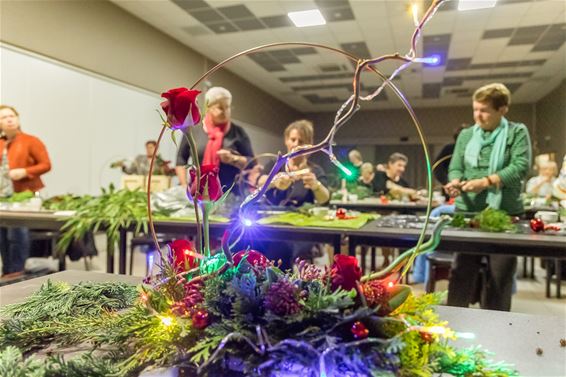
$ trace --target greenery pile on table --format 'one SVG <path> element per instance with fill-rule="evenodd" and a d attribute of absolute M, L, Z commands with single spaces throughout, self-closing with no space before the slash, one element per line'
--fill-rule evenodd
<path fill-rule="evenodd" d="M 451 224 L 453 227 L 462 228 L 474 228 L 490 232 L 495 232 L 516 231 L 517 228 L 514 222 L 514 218 L 510 216 L 504 211 L 491 208 L 486 208 L 486 209 L 470 217 L 465 214 L 460 213 L 456 213 L 453 217 Z"/>
<path fill-rule="evenodd" d="M 321 269 L 302 260 L 296 270 L 284 272 L 258 252 L 248 251 L 235 255 L 235 266 L 222 270 L 224 262 L 222 253 L 205 259 L 193 274 L 182 274 L 183 280 L 174 279 L 177 264 L 172 264 L 169 278 L 148 286 L 136 287 L 121 283 L 83 283 L 75 285 L 49 282 L 25 302 L 2 308 L 3 321 L 0 330 L 0 376 L 123 376 L 136 375 L 149 366 L 180 366 L 204 376 L 276 376 L 285 375 L 308 376 L 431 376 L 435 373 L 445 373 L 457 376 L 511 376 L 517 374 L 506 365 L 490 362 L 487 352 L 475 347 L 463 350 L 454 349 L 448 342 L 458 336 L 439 319 L 432 306 L 442 302 L 443 296 L 437 293 L 417 298 L 410 293 L 410 288 L 393 282 L 362 277 L 355 258 L 338 255 L 332 268 Z M 185 259 L 183 263 L 193 265 L 195 259 Z M 41 350 L 42 357 L 29 356 Z M 209 277 L 199 280 L 196 275 Z"/>

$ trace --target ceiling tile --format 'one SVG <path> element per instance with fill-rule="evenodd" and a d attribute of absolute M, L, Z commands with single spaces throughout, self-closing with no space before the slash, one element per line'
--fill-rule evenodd
<path fill-rule="evenodd" d="M 230 33 L 238 31 L 238 30 L 235 26 L 228 22 L 219 22 L 221 23 L 207 24 L 205 25 L 217 34 Z"/>
<path fill-rule="evenodd" d="M 220 13 L 213 9 L 207 9 L 203 10 L 197 9 L 199 10 L 190 10 L 189 13 L 190 15 L 199 21 L 203 23 L 221 22 L 225 20 Z"/>
<path fill-rule="evenodd" d="M 254 18 L 256 16 L 244 5 L 234 5 L 232 6 L 220 7 L 216 9 L 221 13 L 227 18 L 231 20 L 244 19 Z"/>
<path fill-rule="evenodd" d="M 234 20 L 233 23 L 241 30 L 246 31 L 264 29 L 266 26 L 257 19 L 249 19 L 245 20 Z"/>

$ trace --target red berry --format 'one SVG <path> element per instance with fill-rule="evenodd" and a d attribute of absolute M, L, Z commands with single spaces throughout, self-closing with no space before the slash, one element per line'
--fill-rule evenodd
<path fill-rule="evenodd" d="M 356 321 L 352 326 L 350 330 L 352 333 L 355 339 L 364 339 L 368 337 L 369 333 L 369 331 L 363 323 L 359 321 Z"/>
<path fill-rule="evenodd" d="M 193 327 L 197 328 L 198 329 L 203 329 L 207 327 L 209 323 L 209 315 L 207 311 L 203 309 L 198 309 L 200 310 L 195 311 L 192 316 L 192 321 Z"/>
<path fill-rule="evenodd" d="M 541 219 L 537 218 L 538 219 L 533 219 L 530 221 L 530 225 L 531 229 L 535 232 L 539 232 L 544 231 L 545 227 L 545 225 L 543 221 Z"/>

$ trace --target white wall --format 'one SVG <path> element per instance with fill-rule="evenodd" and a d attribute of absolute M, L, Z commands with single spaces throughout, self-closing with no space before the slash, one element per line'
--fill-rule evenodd
<path fill-rule="evenodd" d="M 66 193 L 87 194 L 98 194 L 101 188 L 113 183 L 118 187 L 121 174 L 119 170 L 109 168 L 110 162 L 144 153 L 144 144 L 146 140 L 157 138 L 160 130 L 160 119 L 157 110 L 161 101 L 158 94 L 143 90 L 22 50 L 3 44 L 0 48 L 0 103 L 13 106 L 19 111 L 23 130 L 40 138 L 47 147 L 53 166 L 52 171 L 43 176 L 46 187 L 44 195 L 49 196 Z M 267 151 L 275 152 L 281 148 L 282 136 L 273 134 L 264 129 L 239 122 L 247 128 L 256 153 Z M 159 151 L 165 159 L 175 161 L 175 147 L 169 136 L 165 135 Z"/>

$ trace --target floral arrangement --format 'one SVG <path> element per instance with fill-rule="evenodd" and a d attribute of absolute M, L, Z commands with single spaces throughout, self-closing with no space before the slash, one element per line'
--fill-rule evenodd
<path fill-rule="evenodd" d="M 445 216 L 436 223 L 431 237 L 425 241 L 423 231 L 415 247 L 403 253 L 385 269 L 363 276 L 356 257 L 336 255 L 331 266 L 322 268 L 298 259 L 295 269 L 284 271 L 257 250 L 233 250 L 243 231 L 236 223 L 224 235 L 220 249 L 213 250 L 208 232 L 209 215 L 222 205 L 231 190 L 221 187 L 216 166 L 200 166 L 192 128 L 202 119 L 197 100 L 200 91 L 177 87 L 163 94 L 163 126 L 157 145 L 166 131 L 185 130 L 194 164 L 189 169 L 191 181 L 186 190 L 188 198 L 194 203 L 198 232 L 194 242 L 177 240 L 161 251 L 161 269 L 158 275 L 147 277 L 142 287 L 113 283 L 84 283 L 76 285 L 48 283 L 23 303 L 4 307 L 0 334 L 0 374 L 8 376 L 122 376 L 137 375 L 147 368 L 162 367 L 187 368 L 188 375 L 211 376 L 429 376 L 440 373 L 462 376 L 513 376 L 517 373 L 504 364 L 490 362 L 486 352 L 478 348 L 455 350 L 448 340 L 471 335 L 454 333 L 435 314 L 433 306 L 441 302 L 442 294 L 413 297 L 410 287 L 398 283 L 416 256 L 434 249 L 439 243 L 441 231 L 451 220 Z M 334 135 L 359 108 L 359 100 L 371 100 L 388 84 L 406 105 L 420 131 L 410 106 L 392 83 L 392 77 L 412 63 L 426 61 L 416 57 L 416 41 L 423 27 L 443 1 L 435 0 L 420 21 L 415 15 L 416 29 L 409 54 L 403 56 L 396 54 L 370 60 L 357 60 L 353 94 L 338 112 L 333 128 L 323 142 L 280 155 L 265 184 L 241 203 L 239 211 L 240 220 L 251 213 L 250 205 L 260 198 L 279 169 L 291 158 L 321 151 L 340 169 L 346 169 L 333 155 Z M 403 64 L 384 84 L 368 97 L 360 97 L 360 73 L 367 69 L 378 72 L 371 66 L 387 59 L 401 60 Z M 148 200 L 148 225 L 155 239 L 150 200 Z M 430 211 L 431 177 L 428 153 L 423 142 L 428 171 Z M 39 352 L 41 357 L 29 356 Z"/>

